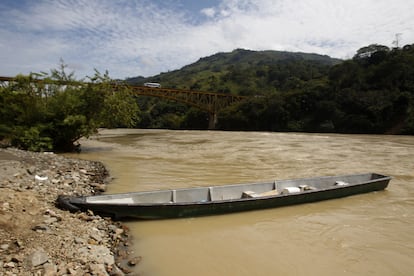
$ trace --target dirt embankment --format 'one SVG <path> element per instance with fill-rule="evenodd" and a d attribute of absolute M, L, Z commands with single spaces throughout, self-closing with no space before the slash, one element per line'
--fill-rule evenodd
<path fill-rule="evenodd" d="M 78 213 L 74 214 L 56 208 L 55 203 L 57 196 L 61 194 L 70 195 L 79 195 L 94 194 L 105 189 L 105 180 L 108 176 L 107 172 L 101 163 L 67 158 L 51 153 L 35 153 L 9 148 L 0 150 L 0 275 L 118 275 L 131 274 L 131 267 L 137 264 L 141 258 L 128 251 L 128 246 L 130 242 L 127 229 L 121 224 L 113 221 L 108 218 L 103 218 L 92 213 Z"/>

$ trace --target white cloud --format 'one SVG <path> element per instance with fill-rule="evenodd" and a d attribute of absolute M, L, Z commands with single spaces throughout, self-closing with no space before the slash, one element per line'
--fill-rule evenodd
<path fill-rule="evenodd" d="M 394 35 L 401 29 L 405 30 L 403 36 L 409 44 L 413 42 L 414 36 L 413 32 L 414 20 L 411 15 L 414 5 L 413 1 L 370 1 L 366 0 L 354 1 L 327 1 L 323 0 L 303 1 L 276 1 L 272 0 L 252 1 L 232 1 L 224 1 L 222 8 L 228 14 L 217 20 L 216 26 L 223 34 L 222 39 L 229 39 L 249 48 L 258 49 L 266 49 L 307 51 L 330 54 L 336 57 L 344 57 L 352 55 L 360 47 L 372 43 L 382 43 L 390 46 Z"/>
<path fill-rule="evenodd" d="M 17 10 L 7 10 L 0 8 L 0 75 L 34 72 L 55 68 L 61 57 L 75 69 L 79 77 L 93 73 L 93 68 L 103 71 L 108 69 L 111 76 L 121 78 L 140 75 L 153 75 L 165 71 L 177 69 L 196 60 L 201 57 L 238 48 L 261 50 L 267 49 L 310 52 L 325 54 L 341 58 L 351 57 L 359 47 L 374 43 L 390 46 L 397 33 L 401 33 L 400 44 L 414 44 L 414 19 L 411 14 L 414 9 L 414 1 L 404 0 L 387 1 L 383 0 L 295 0 L 222 0 L 220 4 L 214 7 L 210 6 L 198 10 L 199 14 L 205 16 L 206 20 L 193 25 L 182 9 L 173 9 L 171 5 L 157 5 L 155 1 L 143 0 L 130 1 L 90 0 L 59 1 L 46 0 L 33 2 Z"/>
<path fill-rule="evenodd" d="M 214 8 L 210 7 L 211 8 L 205 8 L 200 11 L 200 12 L 206 16 L 211 18 L 215 16 L 216 14 L 216 10 Z"/>

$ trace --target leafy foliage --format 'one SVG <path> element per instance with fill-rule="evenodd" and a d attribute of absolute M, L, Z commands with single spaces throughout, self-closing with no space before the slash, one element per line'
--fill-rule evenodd
<path fill-rule="evenodd" d="M 149 78 L 140 77 L 126 80 L 137 85 L 147 81 L 160 82 L 165 87 L 217 92 L 250 96 L 248 100 L 229 107 L 219 113 L 217 128 L 228 130 L 302 131 L 311 132 L 371 133 L 414 134 L 414 45 L 407 45 L 402 48 L 391 49 L 382 45 L 372 44 L 358 50 L 351 60 L 341 61 L 324 56 L 312 54 L 265 51 L 257 52 L 238 49 L 230 53 L 220 53 L 202 59 L 181 69 Z M 188 121 L 194 111 L 188 107 L 184 109 L 180 103 L 180 111 L 174 120 L 174 128 L 189 128 Z M 147 121 L 145 127 L 173 127 L 168 122 L 160 123 L 163 119 L 163 111 L 159 111 L 159 118 L 152 112 L 151 116 L 154 120 Z M 146 99 L 151 105 L 140 105 L 144 115 L 158 105 L 166 105 L 164 101 L 156 99 Z M 191 120 L 191 128 L 206 129 L 205 116 L 199 121 Z"/>
<path fill-rule="evenodd" d="M 236 94 L 255 95 L 259 95 L 268 94 L 273 91 L 287 89 L 294 85 L 295 80 L 304 81 L 325 76 L 330 66 L 339 63 L 340 60 L 329 58 L 331 57 L 314 54 L 297 53 L 273 51 L 254 51 L 237 49 L 229 53 L 220 53 L 200 59 L 196 62 L 190 65 L 185 66 L 179 70 L 172 71 L 148 78 L 137 77 L 127 79 L 126 82 L 132 84 L 142 84 L 146 82 L 160 82 L 165 87 Z"/>
<path fill-rule="evenodd" d="M 253 51 L 238 49 L 228 53 L 219 53 L 209 57 L 202 58 L 195 63 L 184 67 L 182 69 L 147 78 L 140 77 L 127 79 L 127 83 L 141 85 L 146 82 L 160 82 L 163 87 L 196 90 L 256 97 L 272 95 L 304 87 L 307 82 L 312 82 L 314 86 L 319 82 L 326 83 L 328 71 L 331 66 L 340 62 L 339 60 L 315 54 L 296 53 L 272 51 Z M 145 98 L 138 100 L 145 119 L 153 118 L 150 120 L 142 120 L 138 127 L 151 127 L 156 128 L 163 124 L 165 128 L 178 128 L 206 129 L 208 125 L 207 119 L 209 114 L 200 114 L 198 123 L 194 120 L 189 124 L 190 116 L 195 113 L 191 107 L 182 108 L 182 104 L 177 104 L 154 98 Z M 173 124 L 166 122 L 160 124 L 161 117 L 155 118 L 153 110 L 155 105 L 167 105 L 177 105 L 176 117 Z M 245 127 L 249 129 L 254 127 Z"/>
<path fill-rule="evenodd" d="M 341 61 L 324 56 L 312 54 L 265 51 L 257 52 L 238 49 L 230 53 L 220 53 L 200 60 L 179 70 L 148 78 L 139 77 L 125 80 L 131 84 L 142 84 L 146 82 L 160 82 L 163 87 L 218 92 L 229 94 L 250 96 L 247 100 L 230 106 L 219 112 L 217 128 L 227 130 L 287 131 L 314 132 L 367 133 L 414 134 L 414 44 L 392 49 L 382 45 L 372 44 L 358 50 L 351 60 Z M 106 72 L 103 76 L 98 72 L 86 82 L 82 80 L 75 80 L 73 72 L 68 74 L 62 61 L 61 67 L 48 73 L 32 74 L 28 76 L 18 76 L 15 82 L 0 88 L 0 139 L 7 139 L 16 146 L 32 150 L 75 150 L 78 139 L 92 134 L 100 127 L 125 127 L 191 129 L 208 129 L 209 114 L 184 104 L 151 97 L 133 97 L 126 86 L 116 86 Z"/>
<path fill-rule="evenodd" d="M 59 151 L 70 151 L 77 150 L 76 142 L 82 137 L 86 137 L 96 132 L 99 127 L 133 127 L 138 119 L 139 111 L 137 104 L 130 95 L 127 87 L 114 87 L 113 83 L 107 73 L 103 75 L 96 71 L 95 76 L 90 78 L 88 82 L 74 80 L 74 72 L 66 73 L 66 65 L 62 63 L 60 68 L 52 70 L 50 74 L 43 73 L 26 76 L 17 76 L 16 80 L 0 89 L 0 101 L 3 107 L 0 112 L 0 138 L 9 140 L 15 146 L 25 149 L 36 151 L 54 150 Z"/>

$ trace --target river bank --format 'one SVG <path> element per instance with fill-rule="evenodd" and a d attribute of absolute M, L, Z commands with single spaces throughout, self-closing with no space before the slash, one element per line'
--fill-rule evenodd
<path fill-rule="evenodd" d="M 67 195 L 96 194 L 105 190 L 109 175 L 104 166 L 98 162 L 67 158 L 53 153 L 38 153 L 23 151 L 11 148 L 0 149 L 0 275 L 131 275 L 131 267 L 139 263 L 140 257 L 129 250 L 130 241 L 128 229 L 120 223 L 89 213 L 71 213 L 60 209 L 55 206 L 56 197 L 61 194 Z"/>

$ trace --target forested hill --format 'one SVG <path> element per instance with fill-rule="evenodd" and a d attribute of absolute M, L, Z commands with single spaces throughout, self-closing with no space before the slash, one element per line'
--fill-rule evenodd
<path fill-rule="evenodd" d="M 414 44 L 392 49 L 385 46 L 373 44 L 359 49 L 352 59 L 342 61 L 319 55 L 268 51 L 257 52 L 238 49 L 230 53 L 220 53 L 200 60 L 179 70 L 148 78 L 128 79 L 130 83 L 158 82 L 165 87 L 217 92 L 249 96 L 244 100 L 218 111 L 216 128 L 223 130 L 239 130 L 350 133 L 401 134 L 414 135 Z M 112 79 L 106 74 L 102 75 L 98 72 L 87 82 L 75 80 L 73 72 L 68 74 L 64 69 L 68 66 L 62 63 L 59 69 L 54 69 L 49 73 L 34 73 L 27 76 L 17 75 L 14 81 L 0 86 L 0 142 L 26 149 L 41 151 L 69 151 L 78 149 L 76 142 L 79 138 L 96 132 L 99 127 L 167 128 L 172 129 L 208 129 L 210 115 L 199 109 L 184 104 L 148 96 L 130 97 L 130 89 L 125 86 L 119 87 L 114 94 Z M 68 83 L 63 90 L 60 82 Z"/>
<path fill-rule="evenodd" d="M 258 52 L 238 49 L 230 53 L 220 53 L 204 58 L 179 70 L 169 72 L 148 78 L 141 77 L 128 79 L 129 83 L 140 84 L 147 82 L 159 82 L 163 87 L 218 92 L 250 96 L 246 101 L 231 106 L 219 113 L 217 128 L 225 130 L 289 131 L 312 132 L 413 134 L 414 134 L 414 44 L 392 49 L 381 45 L 373 44 L 357 50 L 353 58 L 343 61 L 320 55 L 312 54 L 266 51 Z M 142 98 L 138 100 L 141 110 L 141 121 L 136 127 L 192 129 L 206 129 L 208 115 L 201 111 L 178 103 L 151 98 Z"/>
<path fill-rule="evenodd" d="M 163 87 L 227 93 L 249 95 L 267 94 L 272 91 L 287 89 L 294 85 L 302 80 L 306 81 L 310 79 L 325 76 L 330 66 L 337 64 L 342 61 L 325 55 L 312 54 L 275 51 L 254 51 L 241 49 L 237 49 L 229 53 L 218 53 L 211 56 L 201 58 L 195 63 L 185 66 L 179 70 L 172 71 L 151 77 L 147 78 L 139 77 L 127 79 L 127 82 L 133 84 L 142 84 L 145 82 L 156 82 L 161 83 Z"/>

